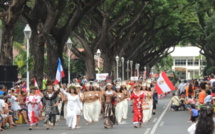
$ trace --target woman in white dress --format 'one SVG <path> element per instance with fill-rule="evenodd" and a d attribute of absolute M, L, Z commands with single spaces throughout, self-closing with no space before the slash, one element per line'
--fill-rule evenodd
<path fill-rule="evenodd" d="M 31 87 L 30 90 L 31 88 L 31 93 L 27 96 L 26 100 L 26 104 L 28 109 L 28 117 L 30 122 L 29 123 L 30 125 L 29 130 L 32 130 L 32 127 L 35 123 L 37 128 L 38 128 L 39 117 L 41 109 L 41 96 L 36 93 L 37 88 L 35 87 Z"/>
<path fill-rule="evenodd" d="M 81 112 L 82 110 L 82 106 L 78 95 L 77 95 L 75 87 L 71 86 L 70 88 L 69 86 L 68 94 L 64 89 L 60 89 L 60 90 L 63 94 L 67 96 L 68 103 L 67 104 L 67 119 L 66 117 L 68 127 L 71 129 L 75 129 L 76 128 L 77 120 L 77 114 Z"/>
<path fill-rule="evenodd" d="M 78 83 L 76 85 L 77 96 L 78 95 L 81 102 L 80 104 L 82 108 L 83 106 L 83 102 L 84 96 L 82 92 L 81 91 L 82 86 Z M 80 117 L 82 114 L 82 112 L 78 112 L 80 113 L 77 113 L 77 124 L 76 128 L 80 128 Z M 81 111 L 80 109 L 79 111 Z"/>
<path fill-rule="evenodd" d="M 123 119 L 127 119 L 128 107 L 128 100 L 127 100 L 130 96 L 129 91 L 128 91 L 126 86 L 126 82 L 122 82 L 121 87 L 123 95 L 124 93 L 124 98 L 122 102 L 123 102 L 123 107 L 122 111 Z"/>
<path fill-rule="evenodd" d="M 99 119 L 101 111 L 101 93 L 99 88 L 97 87 L 99 87 L 98 83 L 93 83 L 93 92 L 94 100 L 93 105 L 94 103 L 94 109 L 93 107 L 94 111 L 93 110 L 94 117 L 94 121 L 97 122 L 99 121 Z"/>
<path fill-rule="evenodd" d="M 123 123 L 122 122 L 123 116 L 123 112 L 122 112 L 124 107 L 123 106 L 124 94 L 122 92 L 120 85 L 116 85 L 116 101 L 117 103 L 115 109 L 115 114 L 118 125 L 119 124 Z"/>
<path fill-rule="evenodd" d="M 150 102 L 149 95 L 147 89 L 147 85 L 144 81 L 142 84 L 142 88 L 144 92 L 144 98 L 142 106 L 143 112 L 143 120 L 144 124 L 148 122 L 150 118 L 150 114 L 149 116 L 150 112 Z"/>

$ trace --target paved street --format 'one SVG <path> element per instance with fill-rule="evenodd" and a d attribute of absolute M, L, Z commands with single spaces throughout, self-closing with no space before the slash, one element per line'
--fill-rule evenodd
<path fill-rule="evenodd" d="M 41 121 L 39 124 L 39 130 L 35 130 L 35 129 L 31 131 L 28 130 L 28 125 L 23 124 L 14 129 L 8 130 L 1 132 L 3 134 L 23 134 L 27 133 L 36 134 L 70 134 L 68 133 L 77 134 L 129 134 L 140 134 L 138 133 L 145 134 L 187 134 L 187 129 L 190 125 L 192 123 L 188 122 L 189 116 L 189 115 L 188 111 L 180 111 L 176 112 L 170 111 L 166 108 L 169 103 L 170 98 L 171 96 L 169 95 L 163 99 L 159 100 L 159 103 L 157 107 L 157 113 L 153 117 L 149 123 L 145 125 L 144 124 L 142 128 L 133 128 L 132 119 L 131 106 L 129 109 L 129 117 L 127 121 L 129 123 L 122 125 L 115 125 L 113 129 L 104 129 L 103 126 L 103 120 L 100 120 L 100 122 L 93 124 L 89 126 L 85 126 L 85 122 L 83 118 L 81 120 L 81 124 L 82 128 L 77 130 L 69 130 L 65 124 L 65 120 L 61 120 L 57 125 L 56 129 L 55 130 L 49 129 L 51 130 L 46 130 L 45 127 Z"/>

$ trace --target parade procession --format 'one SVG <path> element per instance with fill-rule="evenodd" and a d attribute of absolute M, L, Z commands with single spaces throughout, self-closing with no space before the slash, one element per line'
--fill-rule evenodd
<path fill-rule="evenodd" d="M 39 122 L 42 120 L 45 125 L 47 130 L 52 129 L 56 129 L 56 122 L 60 121 L 62 113 L 64 118 L 65 118 L 65 122 L 69 129 L 81 129 L 80 120 L 85 120 L 86 126 L 91 125 L 98 122 L 99 120 L 103 120 L 105 129 L 112 128 L 116 125 L 124 124 L 128 121 L 131 122 L 127 119 L 128 113 L 128 107 L 132 108 L 133 114 L 133 122 L 134 128 L 141 128 L 142 124 L 146 124 L 156 112 L 156 106 L 158 99 L 158 95 L 154 87 L 155 82 L 149 79 L 141 82 L 122 81 L 116 82 L 101 82 L 106 84 L 104 89 L 100 89 L 100 82 L 93 82 L 85 81 L 85 84 L 79 83 L 62 84 L 58 84 L 54 85 L 53 81 L 47 80 L 46 90 L 40 90 L 34 85 L 30 85 L 30 91 L 24 91 L 25 88 L 21 88 L 18 84 L 15 89 L 11 89 L 11 94 L 7 93 L 4 89 L 6 87 L 1 86 L 2 92 L 4 92 L 1 98 L 5 102 L 4 105 L 8 104 L 7 105 L 7 110 L 3 109 L 4 112 L 8 111 L 10 112 L 2 116 L 3 120 L 1 124 L 3 128 L 8 124 L 12 127 L 16 126 L 16 122 L 20 120 L 20 116 L 23 117 L 26 124 L 29 124 L 29 130 L 39 129 L 38 126 Z M 14 114 L 11 114 L 10 108 L 12 110 Z M 11 96 L 10 102 L 7 101 Z M 134 106 L 130 107 L 130 104 Z"/>

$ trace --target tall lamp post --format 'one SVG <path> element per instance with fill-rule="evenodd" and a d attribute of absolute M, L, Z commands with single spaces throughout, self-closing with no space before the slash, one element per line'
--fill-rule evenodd
<path fill-rule="evenodd" d="M 124 82 L 124 57 L 121 57 L 122 65 L 122 79 Z"/>
<path fill-rule="evenodd" d="M 101 52 L 99 48 L 96 53 L 98 61 L 98 72 L 99 74 L 100 61 Z"/>
<path fill-rule="evenodd" d="M 136 62 L 135 67 L 135 68 L 136 76 L 137 76 L 138 64 Z"/>
<path fill-rule="evenodd" d="M 140 64 L 138 62 L 137 67 L 137 75 L 139 79 L 140 70 L 139 72 Z"/>
<path fill-rule="evenodd" d="M 129 59 L 127 62 L 127 80 L 129 80 Z"/>
<path fill-rule="evenodd" d="M 117 81 L 118 79 L 118 67 L 119 57 L 117 55 L 116 57 L 115 60 L 116 58 L 116 63 L 117 75 Z"/>
<path fill-rule="evenodd" d="M 130 63 L 131 73 L 131 78 L 132 76 L 132 71 L 133 61 L 131 59 Z"/>
<path fill-rule="evenodd" d="M 147 68 L 145 66 L 144 69 L 144 73 L 143 76 L 145 81 L 147 77 L 146 76 L 147 71 L 146 73 Z"/>
<path fill-rule="evenodd" d="M 30 88 L 29 90 L 29 41 L 31 37 L 32 32 L 30 27 L 29 24 L 26 24 L 25 28 L 24 29 L 24 35 L 27 40 L 27 90 L 29 93 Z"/>
<path fill-rule="evenodd" d="M 68 85 L 70 82 L 70 68 L 71 54 L 72 42 L 70 38 L 68 38 L 67 42 L 66 42 L 68 50 Z"/>

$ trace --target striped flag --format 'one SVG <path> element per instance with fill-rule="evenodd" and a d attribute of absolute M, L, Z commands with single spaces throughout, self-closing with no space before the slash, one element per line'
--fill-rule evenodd
<path fill-rule="evenodd" d="M 65 76 L 62 65 L 60 58 L 58 58 L 58 65 L 57 69 L 55 82 L 54 85 L 58 84 L 61 80 L 61 78 L 65 77 Z"/>
<path fill-rule="evenodd" d="M 155 88 L 157 90 L 158 94 L 160 94 L 164 93 L 169 92 L 175 89 L 175 88 L 169 79 L 164 71 L 162 71 L 159 78 L 158 78 Z"/>
<path fill-rule="evenodd" d="M 40 93 L 40 90 L 36 80 L 36 78 L 34 78 L 34 86 L 38 88 L 38 91 L 37 89 L 36 93 Z"/>

